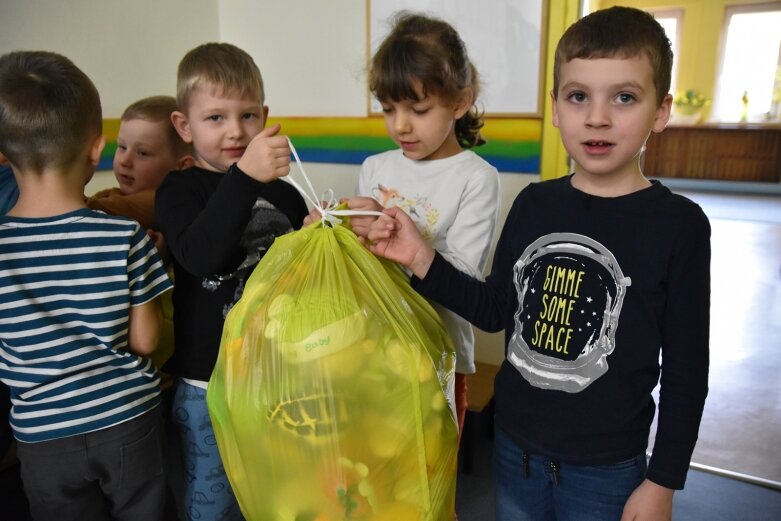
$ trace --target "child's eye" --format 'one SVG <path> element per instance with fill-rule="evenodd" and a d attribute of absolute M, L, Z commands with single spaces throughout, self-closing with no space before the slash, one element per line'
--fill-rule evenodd
<path fill-rule="evenodd" d="M 414 109 L 413 107 L 413 112 L 418 115 L 423 115 L 427 113 L 430 109 L 429 107 L 415 107 Z"/>
<path fill-rule="evenodd" d="M 569 94 L 568 93 L 567 99 L 575 103 L 581 103 L 585 102 L 587 98 L 584 92 L 577 91 Z"/>
<path fill-rule="evenodd" d="M 123 144 L 119 144 L 118 142 L 117 147 L 118 148 L 124 151 L 127 151 L 127 146 Z"/>
<path fill-rule="evenodd" d="M 620 93 L 617 97 L 617 101 L 622 104 L 626 104 L 631 103 L 636 100 L 636 98 L 633 94 L 627 93 Z"/>
<path fill-rule="evenodd" d="M 246 120 L 250 120 L 258 117 L 258 115 L 254 113 L 246 113 L 242 115 L 242 118 Z"/>
<path fill-rule="evenodd" d="M 382 105 L 382 112 L 387 114 L 393 112 L 393 108 L 392 106 L 388 106 Z"/>
<path fill-rule="evenodd" d="M 140 150 L 136 153 L 141 157 L 146 157 L 150 155 L 148 152 L 141 150 Z"/>
<path fill-rule="evenodd" d="M 220 115 L 211 115 L 207 117 L 208 120 L 216 122 L 220 121 L 222 118 L 222 116 Z"/>

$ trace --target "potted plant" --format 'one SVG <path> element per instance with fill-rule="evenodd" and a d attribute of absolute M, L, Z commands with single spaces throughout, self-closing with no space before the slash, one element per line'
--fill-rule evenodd
<path fill-rule="evenodd" d="M 687 124 L 695 124 L 700 121 L 702 109 L 710 104 L 710 99 L 703 95 L 695 89 L 689 89 L 682 93 L 677 94 L 674 98 L 673 102 L 674 106 L 674 115 L 673 120 L 680 123 Z"/>

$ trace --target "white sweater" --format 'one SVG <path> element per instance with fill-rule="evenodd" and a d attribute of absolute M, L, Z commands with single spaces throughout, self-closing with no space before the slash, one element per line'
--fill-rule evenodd
<path fill-rule="evenodd" d="M 429 243 L 457 268 L 474 276 L 482 278 L 497 225 L 500 204 L 498 171 L 469 149 L 444 159 L 424 161 L 407 159 L 399 148 L 369 157 L 363 163 L 358 182 L 357 195 L 374 197 L 384 207 L 398 206 L 408 213 Z M 432 303 L 450 334 L 457 352 L 456 372 L 470 374 L 475 372 L 474 357 L 474 336 L 471 326 L 466 320 L 436 304 Z"/>

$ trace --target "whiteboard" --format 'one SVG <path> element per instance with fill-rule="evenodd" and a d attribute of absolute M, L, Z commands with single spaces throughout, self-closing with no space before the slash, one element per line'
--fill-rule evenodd
<path fill-rule="evenodd" d="M 481 92 L 478 102 L 489 116 L 539 117 L 542 112 L 541 84 L 543 56 L 543 32 L 544 0 L 368 0 L 368 46 L 369 60 L 391 28 L 393 15 L 400 10 L 408 10 L 434 16 L 448 22 L 457 30 L 464 41 L 471 60 L 477 68 L 481 81 Z M 370 95 L 369 106 L 370 113 L 380 113 L 381 109 L 378 102 Z"/>

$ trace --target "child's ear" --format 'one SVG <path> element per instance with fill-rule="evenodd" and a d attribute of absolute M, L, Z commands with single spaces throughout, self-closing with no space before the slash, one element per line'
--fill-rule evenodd
<path fill-rule="evenodd" d="M 174 111 L 171 115 L 171 120 L 174 127 L 184 142 L 188 143 L 192 143 L 192 136 L 187 118 L 185 114 L 179 111 Z"/>
<path fill-rule="evenodd" d="M 102 135 L 96 137 L 90 147 L 89 156 L 90 163 L 94 166 L 98 165 L 100 161 L 101 155 L 106 143 L 105 137 Z"/>
<path fill-rule="evenodd" d="M 658 133 L 663 131 L 669 121 L 671 113 L 673 98 L 671 94 L 667 94 L 660 105 L 657 109 L 655 114 L 654 123 L 652 129 L 653 132 Z"/>
<path fill-rule="evenodd" d="M 268 120 L 269 108 L 269 107 L 263 104 L 262 109 L 262 120 L 263 124 L 262 126 L 264 129 Z"/>
<path fill-rule="evenodd" d="M 458 120 L 464 116 L 470 109 L 474 104 L 474 96 L 471 88 L 465 88 L 462 92 L 456 102 L 454 109 L 454 119 Z"/>
<path fill-rule="evenodd" d="M 195 160 L 194 160 L 193 156 L 188 154 L 180 158 L 178 162 L 178 168 L 179 170 L 183 170 L 192 166 L 195 164 Z"/>
<path fill-rule="evenodd" d="M 559 124 L 557 110 L 557 99 L 555 94 L 553 90 L 550 91 L 552 114 L 552 123 L 555 128 L 559 128 Z"/>

